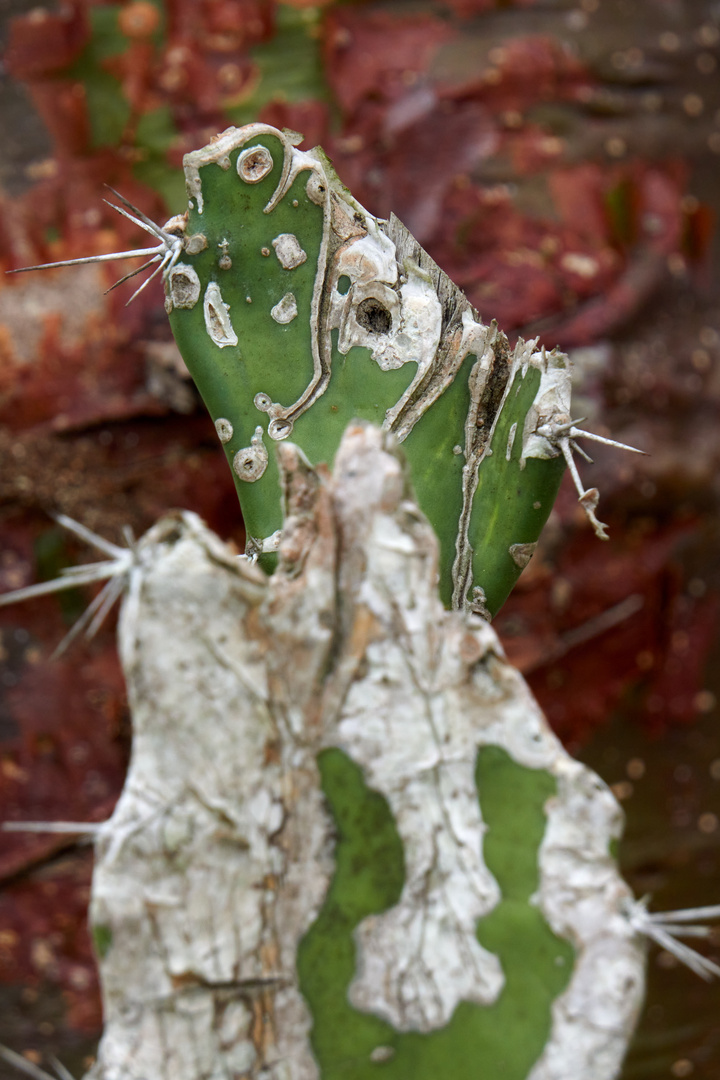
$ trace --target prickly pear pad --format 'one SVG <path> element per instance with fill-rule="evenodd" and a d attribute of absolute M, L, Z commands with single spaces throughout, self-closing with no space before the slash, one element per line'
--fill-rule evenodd
<path fill-rule="evenodd" d="M 235 478 L 253 553 L 267 551 L 281 520 L 280 494 L 271 445 L 291 436 L 311 461 L 332 464 L 344 428 L 354 417 L 381 424 L 403 445 L 421 507 L 433 524 L 441 543 L 440 590 L 446 603 L 491 614 L 501 605 L 525 563 L 512 556 L 518 545 L 529 553 L 552 506 L 564 468 L 562 452 L 546 439 L 527 455 L 527 418 L 548 366 L 564 374 L 566 385 L 535 425 L 570 419 L 568 358 L 520 341 L 513 350 L 496 326 L 485 326 L 469 303 L 396 218 L 376 220 L 343 187 L 322 150 L 299 151 L 292 136 L 258 123 L 225 132 L 208 146 L 184 158 L 190 207 L 184 224 L 184 253 L 166 277 L 167 305 L 175 338 L 211 412 Z M 514 452 L 504 463 L 510 427 L 517 434 Z M 500 424 L 504 445 L 497 449 L 494 438 Z"/>

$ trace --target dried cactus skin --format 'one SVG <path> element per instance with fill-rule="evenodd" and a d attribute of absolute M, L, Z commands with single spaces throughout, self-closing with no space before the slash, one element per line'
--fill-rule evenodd
<path fill-rule="evenodd" d="M 382 424 L 402 444 L 420 506 L 435 528 L 441 545 L 440 588 L 445 605 L 495 614 L 514 585 L 550 511 L 565 467 L 558 449 L 548 444 L 542 458 L 524 459 L 524 435 L 548 357 L 521 339 L 513 350 L 495 325 L 485 326 L 471 305 L 395 217 L 377 221 L 342 185 L 321 149 L 297 150 L 298 137 L 261 123 L 230 129 L 184 160 L 190 208 L 183 222 L 183 255 L 165 276 L 166 304 L 174 336 L 219 432 L 235 481 L 252 548 L 257 553 L 282 524 L 282 504 L 272 444 L 290 436 L 312 462 L 332 464 L 344 429 L 355 418 Z M 553 353 L 553 366 L 564 374 L 569 405 L 569 365 L 563 354 Z M 510 428 L 518 433 L 510 458 L 505 460 Z M 268 569 L 275 557 L 264 553 L 262 560 Z"/>
<path fill-rule="evenodd" d="M 133 715 L 133 752 L 124 792 L 106 823 L 40 822 L 29 826 L 97 838 L 91 920 L 104 994 L 105 1032 L 88 1080 L 152 1076 L 160 1080 L 193 1080 L 239 1074 L 259 1080 L 366 1080 L 381 1066 L 395 1080 L 434 1080 L 448 1069 L 461 1080 L 491 1073 L 515 1080 L 610 1080 L 616 1076 L 641 1000 L 648 915 L 620 877 L 610 849 L 622 830 L 622 813 L 609 788 L 563 750 L 487 622 L 473 613 L 444 610 L 437 591 L 438 543 L 415 501 L 401 453 L 388 433 L 368 424 L 351 424 L 340 443 L 333 471 L 312 467 L 298 445 L 281 440 L 276 453 L 286 513 L 276 572 L 271 578 L 212 534 L 193 513 L 174 513 L 124 549 L 64 516 L 59 522 L 106 557 L 10 595 L 15 601 L 98 581 L 107 583 L 70 633 L 92 632 L 122 593 L 119 647 Z M 707 960 L 704 975 L 720 970 Z"/>
<path fill-rule="evenodd" d="M 277 455 L 286 513 L 276 573 L 270 578 L 217 538 L 193 513 L 174 513 L 129 548 L 118 548 L 68 519 L 64 523 L 111 557 L 82 569 L 84 578 L 117 582 L 124 593 L 118 638 L 133 716 L 133 751 L 126 787 L 108 822 L 92 826 L 97 848 L 90 914 L 104 996 L 105 1032 L 87 1080 L 151 1076 L 163 1080 L 242 1075 L 253 1080 L 370 1080 L 379 1068 L 396 1080 L 499 1076 L 514 1080 L 609 1080 L 617 1076 L 642 998 L 645 949 L 631 894 L 610 852 L 622 829 L 622 811 L 608 788 L 560 746 L 519 674 L 509 666 L 492 626 L 472 613 L 445 610 L 437 593 L 438 542 L 415 501 L 398 449 L 379 428 L 355 423 L 342 438 L 332 471 L 312 468 L 297 445 L 281 441 Z"/>

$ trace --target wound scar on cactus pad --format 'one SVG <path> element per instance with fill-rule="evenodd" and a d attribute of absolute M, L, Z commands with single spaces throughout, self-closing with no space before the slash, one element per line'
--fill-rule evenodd
<path fill-rule="evenodd" d="M 259 182 L 272 170 L 273 162 L 271 154 L 264 146 L 254 146 L 243 151 L 239 156 L 237 162 L 237 171 L 240 178 L 248 184 L 255 184 Z"/>
<path fill-rule="evenodd" d="M 268 453 L 263 442 L 263 429 L 258 424 L 252 437 L 250 446 L 240 449 L 233 458 L 233 469 L 240 480 L 251 483 L 257 481 L 264 473 L 268 464 Z"/>
<path fill-rule="evenodd" d="M 291 323 L 298 315 L 298 311 L 296 299 L 293 293 L 287 292 L 282 298 L 271 310 L 271 316 L 277 323 L 282 325 Z"/>
<path fill-rule="evenodd" d="M 168 279 L 168 285 L 169 297 L 174 308 L 192 309 L 199 299 L 201 287 L 199 277 L 193 267 L 182 263 L 177 263 L 170 272 Z"/>
<path fill-rule="evenodd" d="M 269 414 L 270 422 L 268 426 L 268 434 L 274 441 L 281 441 L 288 437 L 292 431 L 293 427 L 292 421 L 280 415 L 283 411 L 281 406 L 273 402 L 268 394 L 260 392 L 253 399 L 254 406 L 260 411 Z"/>
<path fill-rule="evenodd" d="M 317 205 L 323 206 L 325 202 L 327 189 L 321 178 L 317 172 L 313 171 L 306 185 L 306 192 L 310 200 Z"/>
<path fill-rule="evenodd" d="M 232 424 L 227 418 L 218 418 L 215 422 L 215 426 L 217 434 L 221 442 L 224 444 L 228 442 L 232 439 L 234 433 Z"/>
<path fill-rule="evenodd" d="M 523 569 L 527 566 L 537 546 L 536 542 L 532 543 L 519 543 L 510 545 L 509 549 L 509 553 L 516 565 Z"/>
<path fill-rule="evenodd" d="M 188 237 L 187 237 L 184 243 L 184 250 L 191 255 L 196 255 L 207 248 L 207 239 L 203 233 L 197 233 Z"/>
<path fill-rule="evenodd" d="M 304 263 L 308 256 L 301 246 L 296 236 L 290 233 L 284 233 L 279 235 L 272 241 L 272 245 L 275 250 L 278 260 L 283 268 L 288 270 L 294 269 Z"/>
<path fill-rule="evenodd" d="M 219 347 L 234 346 L 238 345 L 238 339 L 229 317 L 229 306 L 223 300 L 219 286 L 215 282 L 211 282 L 206 289 L 204 300 L 204 315 L 207 332 L 212 339 Z"/>
<path fill-rule="evenodd" d="M 513 423 L 510 429 L 507 445 L 506 454 L 506 459 L 509 463 L 511 459 L 513 447 L 517 430 L 517 423 Z"/>

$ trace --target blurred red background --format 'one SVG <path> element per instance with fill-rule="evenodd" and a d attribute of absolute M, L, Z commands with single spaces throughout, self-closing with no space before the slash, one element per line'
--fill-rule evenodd
<path fill-rule="evenodd" d="M 646 450 L 644 458 L 599 448 L 582 478 L 601 489 L 600 517 L 611 525 L 608 544 L 595 540 L 568 482 L 529 569 L 495 623 L 511 658 L 525 673 L 559 736 L 613 786 L 629 815 L 622 865 L 638 896 L 650 891 L 656 910 L 720 901 L 719 565 L 720 353 L 717 216 L 720 206 L 720 11 L 711 0 L 437 0 L 304 3 L 251 0 L 72 0 L 47 9 L 8 0 L 0 97 L 0 269 L 138 246 L 137 230 L 103 203 L 108 183 L 158 222 L 185 208 L 181 156 L 228 126 L 257 119 L 298 130 L 330 152 L 341 177 L 372 213 L 398 215 L 480 311 L 508 332 L 566 348 L 575 362 L 576 411 L 595 430 Z M 90 266 L 0 279 L 0 590 L 7 591 L 51 576 L 89 554 L 48 516 L 60 510 L 117 543 L 127 525 L 139 536 L 169 507 L 190 508 L 242 549 L 243 529 L 230 474 L 170 336 L 157 281 L 126 309 L 131 284 L 104 295 L 115 278 L 111 269 Z M 0 653 L 0 819 L 103 821 L 121 790 L 131 727 L 110 619 L 91 644 L 78 643 L 58 661 L 49 655 L 92 595 L 85 591 L 2 609 Z M 92 851 L 70 837 L 12 834 L 0 839 L 0 1041 L 39 1060 L 52 1051 L 79 1073 L 91 1055 L 102 1024 L 96 974 L 85 924 Z M 647 1007 L 623 1076 L 627 1080 L 683 1076 L 720 1078 L 720 993 L 653 950 Z M 718 961 L 720 937 L 708 949 Z"/>

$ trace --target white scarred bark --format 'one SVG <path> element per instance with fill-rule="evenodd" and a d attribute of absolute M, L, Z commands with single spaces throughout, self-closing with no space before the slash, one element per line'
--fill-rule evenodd
<path fill-rule="evenodd" d="M 483 823 L 473 774 L 479 745 L 501 745 L 519 764 L 549 771 L 558 781 L 540 851 L 538 903 L 552 930 L 574 943 L 577 961 L 569 987 L 554 1005 L 550 1043 L 530 1074 L 533 1080 L 609 1080 L 617 1074 L 642 996 L 644 953 L 624 911 L 631 895 L 607 854 L 609 840 L 620 832 L 620 810 L 605 785 L 563 751 L 518 673 L 508 666 L 492 628 L 482 619 L 444 610 L 436 594 L 437 541 L 408 495 L 401 466 L 378 429 L 349 428 L 337 457 L 334 478 L 319 477 L 289 443 L 278 446 L 287 510 L 278 571 L 271 579 L 236 557 L 190 513 L 163 520 L 140 542 L 140 569 L 124 606 L 119 636 L 133 715 L 133 754 L 125 790 L 98 844 L 91 913 L 98 940 L 111 943 L 100 963 L 107 1023 L 93 1080 L 319 1080 L 308 1040 L 311 1017 L 297 986 L 296 945 L 318 914 L 333 870 L 333 829 L 319 788 L 316 756 L 323 747 L 339 747 L 363 768 L 366 781 L 389 802 L 404 847 L 406 880 L 398 905 L 361 923 L 357 932 L 358 968 L 349 992 L 354 1007 L 380 1015 L 400 1030 L 429 1031 L 447 1023 L 460 1000 L 492 1004 L 505 984 L 500 961 L 478 944 L 474 928 L 499 900 L 499 887 L 482 860 Z"/>

